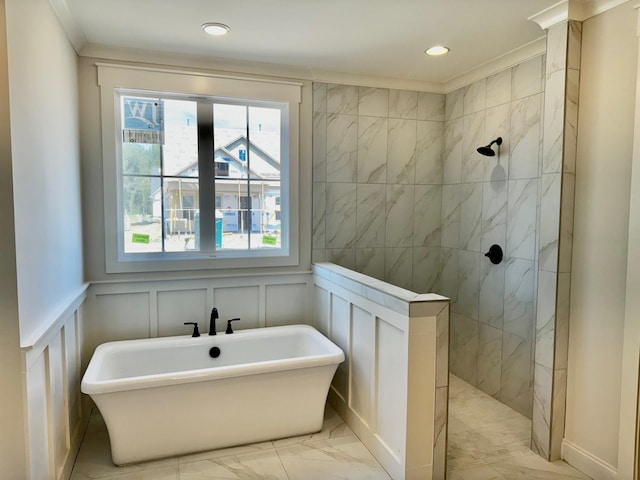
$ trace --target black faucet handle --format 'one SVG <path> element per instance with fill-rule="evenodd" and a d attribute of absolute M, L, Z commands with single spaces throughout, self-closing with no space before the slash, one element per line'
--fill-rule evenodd
<path fill-rule="evenodd" d="M 199 337 L 200 335 L 197 322 L 184 322 L 184 325 L 193 325 L 194 327 L 192 337 Z"/>
<path fill-rule="evenodd" d="M 231 322 L 236 321 L 240 321 L 240 318 L 234 318 L 227 321 L 227 327 L 225 333 L 228 334 L 232 334 L 233 332 L 232 325 L 231 327 Z"/>

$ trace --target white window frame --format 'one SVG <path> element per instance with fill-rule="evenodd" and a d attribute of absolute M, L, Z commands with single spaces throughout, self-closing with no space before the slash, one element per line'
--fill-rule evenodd
<path fill-rule="evenodd" d="M 105 257 L 107 273 L 117 273 L 267 267 L 299 266 L 299 109 L 302 83 L 217 75 L 198 72 L 190 72 L 98 63 L 98 83 L 100 87 L 101 103 L 105 230 Z M 281 134 L 288 156 L 283 163 L 281 174 L 281 210 L 288 218 L 288 222 L 283 222 L 281 249 L 267 249 L 219 251 L 214 254 L 190 252 L 124 253 L 124 224 L 121 203 L 121 176 L 119 98 L 119 89 L 125 90 L 176 94 L 200 98 L 205 97 L 220 97 L 285 103 L 288 111 L 288 125 L 284 125 Z"/>

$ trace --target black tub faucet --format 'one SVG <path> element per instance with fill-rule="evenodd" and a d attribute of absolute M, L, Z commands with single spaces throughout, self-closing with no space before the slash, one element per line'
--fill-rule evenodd
<path fill-rule="evenodd" d="M 219 316 L 217 308 L 214 307 L 211 312 L 210 321 L 209 331 L 209 335 L 216 335 L 216 331 L 215 320 L 220 317 Z"/>

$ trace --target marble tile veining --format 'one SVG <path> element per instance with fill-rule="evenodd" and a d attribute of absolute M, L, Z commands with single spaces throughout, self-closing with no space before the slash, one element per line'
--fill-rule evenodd
<path fill-rule="evenodd" d="M 123 480 L 191 480 L 202 479 L 305 480 L 346 479 L 375 479 L 386 480 L 391 479 L 376 460 L 331 407 L 327 406 L 322 430 L 318 433 L 249 445 L 221 449 L 121 467 L 112 464 L 108 434 L 97 410 L 92 413 L 89 426 L 71 475 L 72 480 L 102 479 Z"/>
<path fill-rule="evenodd" d="M 417 119 L 418 97 L 418 92 L 414 91 L 398 90 L 393 89 L 389 91 L 389 118 L 413 119 Z"/>
<path fill-rule="evenodd" d="M 387 161 L 387 140 L 388 122 L 386 118 L 359 116 L 358 121 L 357 164 L 357 178 L 359 183 L 385 183 L 386 179 Z"/>
<path fill-rule="evenodd" d="M 469 385 L 452 374 L 449 381 L 448 480 L 506 480 L 517 479 L 550 480 L 588 480 L 589 477 L 562 461 L 548 462 L 529 449 L 531 426 L 531 421 L 505 405 Z"/>

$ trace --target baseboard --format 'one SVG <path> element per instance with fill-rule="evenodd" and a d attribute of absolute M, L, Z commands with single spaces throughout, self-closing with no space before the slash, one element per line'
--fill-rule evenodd
<path fill-rule="evenodd" d="M 562 448 L 561 453 L 564 460 L 571 465 L 590 477 L 595 480 L 616 480 L 618 477 L 616 469 L 612 466 L 583 449 L 569 441 L 564 439 L 562 443 Z"/>

